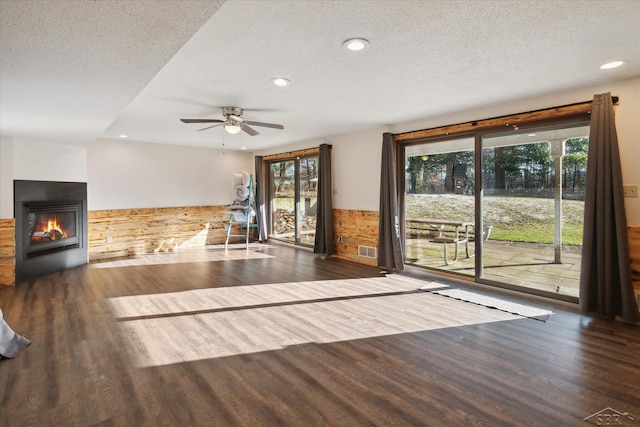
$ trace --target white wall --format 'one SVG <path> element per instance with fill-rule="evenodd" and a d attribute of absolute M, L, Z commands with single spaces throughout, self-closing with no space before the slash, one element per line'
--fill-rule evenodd
<path fill-rule="evenodd" d="M 67 145 L 39 143 L 3 136 L 0 140 L 0 218 L 13 218 L 13 181 L 17 179 L 32 180 L 80 182 L 88 182 L 88 205 L 90 210 L 132 208 L 212 205 L 226 205 L 232 201 L 231 182 L 231 173 L 246 170 L 253 173 L 253 156 L 249 153 L 243 152 L 183 147 L 118 140 L 99 140 L 87 148 Z"/>
<path fill-rule="evenodd" d="M 250 153 L 235 151 L 227 151 L 120 140 L 101 139 L 90 145 L 87 151 L 88 177 L 88 200 L 89 210 L 136 208 L 220 205 L 230 204 L 232 200 L 232 191 L 231 174 L 245 170 L 253 174 L 253 158 Z"/>
<path fill-rule="evenodd" d="M 382 133 L 390 131 L 386 128 L 381 127 L 359 133 L 331 136 L 324 138 L 258 152 L 257 155 L 266 155 L 283 153 L 317 147 L 321 144 L 326 143 L 332 145 L 332 163 L 333 205 L 333 209 L 379 211 L 379 203 L 380 171 L 381 159 Z"/>
<path fill-rule="evenodd" d="M 86 150 L 82 147 L 36 142 L 17 138 L 3 137 L 0 143 L 0 218 L 13 218 L 13 180 L 32 180 L 78 182 L 87 182 Z"/>
<path fill-rule="evenodd" d="M 0 218 L 4 219 L 9 218 L 13 218 L 13 138 L 7 137 L 0 137 Z"/>
<path fill-rule="evenodd" d="M 333 165 L 334 209 L 349 209 L 371 211 L 378 211 L 379 207 L 382 143 L 382 134 L 390 130 L 383 128 L 378 128 L 369 131 L 347 136 L 336 136 L 331 138 L 333 148 L 332 167 Z"/>
<path fill-rule="evenodd" d="M 30 180 L 76 182 L 87 182 L 87 175 L 86 150 L 82 147 L 66 145 L 24 141 L 25 140 L 14 139 L 13 154 L 13 167 L 14 179 L 21 180 Z"/>

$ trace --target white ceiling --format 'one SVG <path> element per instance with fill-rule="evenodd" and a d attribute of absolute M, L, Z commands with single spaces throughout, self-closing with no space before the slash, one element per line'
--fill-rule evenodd
<path fill-rule="evenodd" d="M 124 133 L 131 140 L 216 148 L 255 150 L 404 122 L 557 91 L 607 82 L 640 75 L 640 1 L 557 0 L 411 1 L 280 1 L 262 0 L 196 1 L 146 0 L 124 1 L 0 0 L 0 131 L 2 135 L 62 143 L 87 144 L 100 137 L 115 138 Z M 221 106 L 245 107 L 245 120 L 284 124 L 284 131 L 256 126 L 257 136 L 226 134 L 221 127 L 199 132 L 203 125 L 180 123 L 179 118 L 221 118 Z M 341 47 L 344 39 L 361 36 L 371 42 L 369 49 L 352 53 Z M 623 68 L 601 71 L 598 65 L 616 59 L 628 60 Z M 292 86 L 280 89 L 270 84 L 271 77 L 289 77 Z"/>

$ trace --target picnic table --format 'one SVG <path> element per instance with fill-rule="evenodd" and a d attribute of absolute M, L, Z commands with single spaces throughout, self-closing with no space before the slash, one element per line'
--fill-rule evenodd
<path fill-rule="evenodd" d="M 474 223 L 471 221 L 433 218 L 423 218 L 405 217 L 406 230 L 419 237 L 423 235 L 428 238 L 431 242 L 443 244 L 444 252 L 444 261 L 447 266 L 457 262 L 459 253 L 459 245 L 464 243 L 466 258 L 471 257 L 469 250 L 470 229 L 474 230 Z M 454 258 L 449 262 L 447 244 L 454 244 Z"/>

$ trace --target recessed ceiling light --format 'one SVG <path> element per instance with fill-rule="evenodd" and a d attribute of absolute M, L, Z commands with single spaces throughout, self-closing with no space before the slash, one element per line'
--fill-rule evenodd
<path fill-rule="evenodd" d="M 241 147 L 241 150 L 245 150 L 248 148 L 245 147 Z"/>
<path fill-rule="evenodd" d="M 290 80 L 287 79 L 282 77 L 277 77 L 279 78 L 275 78 L 271 79 L 271 83 L 276 86 L 283 87 L 289 86 L 291 84 Z"/>
<path fill-rule="evenodd" d="M 362 50 L 369 46 L 369 42 L 365 39 L 361 38 L 352 38 L 354 39 L 349 39 L 344 42 L 343 45 L 346 49 L 353 51 L 357 51 Z"/>
<path fill-rule="evenodd" d="M 129 137 L 125 134 L 120 134 L 119 137 L 122 138 L 126 138 Z"/>
<path fill-rule="evenodd" d="M 621 60 L 617 60 L 619 61 L 614 61 L 607 63 L 604 64 L 600 66 L 600 69 L 609 69 L 616 68 L 624 64 L 627 61 Z"/>

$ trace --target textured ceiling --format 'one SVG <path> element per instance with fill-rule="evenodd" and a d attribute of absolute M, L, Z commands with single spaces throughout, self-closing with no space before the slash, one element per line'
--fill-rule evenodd
<path fill-rule="evenodd" d="M 95 140 L 119 115 L 188 40 L 211 16 L 223 2 L 206 0 L 194 1 L 114 1 L 0 0 L 0 131 L 2 135 L 59 143 L 87 144 Z"/>
<path fill-rule="evenodd" d="M 210 1 L 45 1 L 17 2 L 2 0 L 1 7 L 0 131 L 3 135 L 47 139 L 51 141 L 89 143 L 98 137 L 116 138 L 123 133 L 133 140 L 218 148 L 255 150 L 407 121 L 640 75 L 640 1 L 551 0 L 419 1 L 227 1 L 216 11 L 218 3 Z M 245 119 L 284 124 L 285 130 L 258 128 L 259 136 L 225 134 L 221 127 L 199 132 L 202 125 L 180 123 L 179 118 L 221 118 L 221 106 L 245 107 Z M 369 50 L 351 53 L 341 47 L 344 39 L 363 36 L 371 42 Z M 606 72 L 598 68 L 602 63 L 619 58 L 627 60 L 626 66 Z M 279 88 L 270 85 L 271 77 L 284 76 L 292 81 L 291 87 Z"/>

